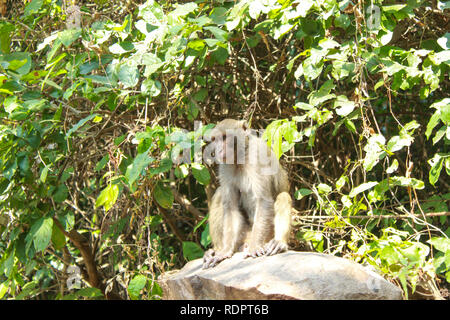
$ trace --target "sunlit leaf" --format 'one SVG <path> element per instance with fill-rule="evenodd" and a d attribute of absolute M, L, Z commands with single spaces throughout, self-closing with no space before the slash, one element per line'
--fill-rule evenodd
<path fill-rule="evenodd" d="M 139 297 L 141 290 L 146 286 L 147 282 L 147 278 L 143 275 L 137 274 L 134 278 L 130 280 L 127 290 L 129 295 L 132 300 L 137 300 Z"/>
<path fill-rule="evenodd" d="M 110 208 L 114 205 L 117 200 L 119 193 L 119 186 L 115 184 L 109 184 L 106 188 L 102 190 L 96 201 L 95 206 L 97 208 L 104 205 L 105 211 L 109 211 Z"/>
<path fill-rule="evenodd" d="M 31 239 L 37 252 L 43 251 L 49 244 L 52 236 L 53 224 L 53 220 L 51 217 L 43 218 L 45 217 L 39 219 L 32 225 L 28 235 Z"/>
<path fill-rule="evenodd" d="M 354 197 L 358 194 L 365 191 L 370 189 L 377 185 L 380 182 L 374 181 L 370 182 L 369 182 L 361 184 L 358 186 L 352 189 L 350 193 L 349 192 L 349 197 L 353 198 Z"/>
<path fill-rule="evenodd" d="M 185 259 L 189 261 L 197 259 L 203 257 L 204 252 L 198 244 L 194 242 L 188 241 L 184 241 L 183 244 L 183 255 Z"/>
<path fill-rule="evenodd" d="M 162 207 L 166 209 L 170 208 L 172 205 L 174 200 L 174 196 L 171 189 L 167 186 L 162 183 L 159 180 L 155 187 L 153 193 L 155 199 L 161 207 Z"/>

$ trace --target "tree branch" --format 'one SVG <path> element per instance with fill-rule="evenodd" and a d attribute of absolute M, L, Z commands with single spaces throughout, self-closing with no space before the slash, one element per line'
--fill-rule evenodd
<path fill-rule="evenodd" d="M 105 284 L 101 281 L 100 276 L 98 272 L 95 260 L 95 256 L 91 248 L 90 244 L 86 238 L 75 230 L 67 232 L 58 220 L 53 216 L 53 220 L 56 225 L 63 233 L 74 245 L 80 252 L 83 258 L 84 263 L 86 267 L 87 273 L 87 282 L 93 287 L 97 288 L 102 291 L 102 292 L 108 300 L 123 300 L 120 296 L 112 292 L 105 293 L 105 288 L 106 290 Z"/>

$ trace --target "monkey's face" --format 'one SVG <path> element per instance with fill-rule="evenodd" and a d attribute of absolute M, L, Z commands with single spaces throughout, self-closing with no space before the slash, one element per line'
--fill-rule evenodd
<path fill-rule="evenodd" d="M 210 138 L 215 147 L 215 158 L 217 163 L 236 164 L 235 157 L 238 152 L 240 148 L 245 148 L 239 141 L 239 137 L 243 134 L 234 129 L 229 129 L 225 132 L 218 131 Z"/>
<path fill-rule="evenodd" d="M 239 121 L 230 119 L 226 119 L 219 123 L 213 130 L 211 136 L 211 140 L 214 145 L 215 157 L 216 162 L 230 164 L 243 164 L 245 160 L 247 128 L 244 125 L 242 121 Z"/>

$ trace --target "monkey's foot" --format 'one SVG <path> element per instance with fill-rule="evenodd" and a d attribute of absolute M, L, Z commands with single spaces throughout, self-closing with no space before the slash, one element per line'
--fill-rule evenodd
<path fill-rule="evenodd" d="M 285 242 L 278 240 L 273 239 L 267 243 L 264 247 L 264 249 L 265 255 L 269 255 L 267 256 L 273 255 L 284 252 L 288 250 L 288 246 Z"/>
<path fill-rule="evenodd" d="M 217 252 L 212 249 L 206 251 L 203 258 L 203 263 L 202 268 L 204 269 L 211 268 L 215 266 L 222 261 L 231 257 L 232 256 L 232 252 Z"/>

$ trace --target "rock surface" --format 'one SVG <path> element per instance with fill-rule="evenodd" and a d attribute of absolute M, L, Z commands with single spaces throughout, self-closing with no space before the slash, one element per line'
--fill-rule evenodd
<path fill-rule="evenodd" d="M 354 262 L 346 259 L 324 254 L 317 253 L 289 251 L 281 254 L 253 259 L 249 258 L 243 259 L 242 253 L 237 253 L 232 258 L 222 262 L 214 268 L 202 270 L 202 259 L 191 261 L 180 270 L 172 271 L 161 276 L 158 281 L 164 292 L 163 299 L 295 299 L 304 300 L 315 299 L 319 300 L 352 299 L 402 299 L 402 293 L 400 289 L 377 274 Z"/>

